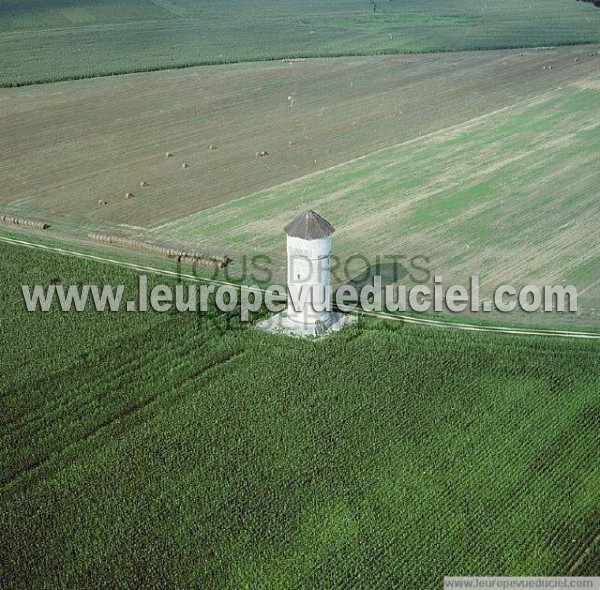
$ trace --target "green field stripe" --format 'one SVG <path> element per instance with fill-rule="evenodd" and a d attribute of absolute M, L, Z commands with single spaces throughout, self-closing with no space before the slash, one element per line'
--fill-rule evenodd
<path fill-rule="evenodd" d="M 54 461 L 66 449 L 72 450 L 80 444 L 94 437 L 97 433 L 110 428 L 115 423 L 120 423 L 131 416 L 143 411 L 147 414 L 146 410 L 160 399 L 164 394 L 153 394 L 144 396 L 121 408 L 119 401 L 119 394 L 123 389 L 123 385 L 118 383 L 119 377 L 112 376 L 113 384 L 109 381 L 102 384 L 104 389 L 115 390 L 112 394 L 119 410 L 116 414 L 111 411 L 109 416 L 104 417 L 104 412 L 92 411 L 79 416 L 65 415 L 61 413 L 58 417 L 59 422 L 66 419 L 68 425 L 75 418 L 76 429 L 73 434 L 74 438 L 70 435 L 65 439 L 69 429 L 59 428 L 60 440 L 53 444 L 42 433 L 38 427 L 34 444 L 39 445 L 41 457 L 20 470 L 14 466 L 4 478 L 2 486 L 12 485 L 21 479 L 31 471 L 36 471 L 50 461 Z M 188 376 L 179 378 L 167 395 L 171 395 L 189 382 L 195 382 L 207 372 L 216 369 L 222 364 L 239 355 L 239 353 L 223 356 L 218 352 L 213 360 L 209 358 L 207 363 L 201 369 L 196 369 Z M 24 442 L 29 439 L 29 432 L 24 432 L 18 437 L 11 436 L 11 444 L 18 444 L 18 448 L 25 450 L 29 456 L 32 452 Z M 146 359 L 142 359 L 137 370 L 149 371 L 153 370 L 153 364 Z M 83 431 L 79 420 L 85 417 L 87 421 L 93 420 L 97 425 L 90 429 L 84 426 Z M 160 355 L 155 355 L 156 362 L 155 367 L 164 366 L 166 359 Z M 90 398 L 89 403 L 92 407 L 98 405 L 98 399 Z M 160 391 L 162 383 L 158 380 L 154 380 L 154 387 Z M 46 429 L 56 428 L 57 423 L 43 424 Z M 78 410 L 82 409 L 79 403 L 72 403 L 72 407 Z M 108 396 L 104 403 L 110 404 L 112 396 Z M 164 387 L 169 388 L 169 381 L 164 379 Z M 63 411 L 65 407 L 59 407 L 59 411 Z M 24 438 L 19 445 L 20 436 Z M 73 396 L 77 395 L 72 391 Z"/>

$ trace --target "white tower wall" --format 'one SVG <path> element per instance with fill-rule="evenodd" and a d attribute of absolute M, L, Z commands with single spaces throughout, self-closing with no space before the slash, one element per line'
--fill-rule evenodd
<path fill-rule="evenodd" d="M 330 266 L 331 262 L 332 240 L 331 235 L 325 238 L 308 240 L 287 235 L 288 274 L 288 304 L 287 315 L 289 320 L 298 323 L 310 328 L 315 325 L 317 321 L 327 324 L 331 315 L 331 310 L 322 308 L 326 301 L 328 309 L 331 296 L 331 275 Z M 306 297 L 304 304 L 297 312 L 292 301 L 292 292 L 296 293 L 296 300 Z"/>

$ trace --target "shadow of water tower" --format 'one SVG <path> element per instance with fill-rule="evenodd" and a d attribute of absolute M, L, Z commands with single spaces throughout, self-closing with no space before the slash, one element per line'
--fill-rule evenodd
<path fill-rule="evenodd" d="M 367 266 L 347 280 L 347 284 L 351 285 L 356 288 L 358 292 L 365 286 L 374 284 L 375 277 L 379 276 L 381 279 L 382 290 L 388 285 L 392 285 L 396 284 L 407 276 L 409 271 L 405 267 L 400 261 L 395 260 L 388 262 L 380 262 L 373 264 Z"/>

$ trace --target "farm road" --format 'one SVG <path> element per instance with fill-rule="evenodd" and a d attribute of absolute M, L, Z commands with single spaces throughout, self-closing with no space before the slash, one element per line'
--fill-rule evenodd
<path fill-rule="evenodd" d="M 483 326 L 422 318 L 417 318 L 401 314 L 392 314 L 384 312 L 363 312 L 362 314 L 380 319 L 441 328 L 478 332 L 498 333 L 525 336 L 550 336 L 577 339 L 596 340 L 600 339 L 600 333 L 580 332 L 575 331 L 515 328 L 500 325 L 490 326 Z M 136 271 L 165 276 L 178 277 L 194 281 L 223 286 L 231 286 L 245 290 L 257 290 L 251 287 L 221 280 L 203 278 L 188 274 L 132 263 L 94 255 L 54 246 L 50 246 L 22 240 L 0 236 L 0 242 L 13 245 L 57 253 L 63 255 L 101 262 L 131 269 Z"/>

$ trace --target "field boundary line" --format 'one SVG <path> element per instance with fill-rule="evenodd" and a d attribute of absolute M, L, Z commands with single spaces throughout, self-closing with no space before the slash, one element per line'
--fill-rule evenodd
<path fill-rule="evenodd" d="M 150 3 L 160 8 L 173 15 L 181 18 L 185 18 L 190 16 L 188 12 L 184 9 L 178 6 L 174 3 L 169 0 L 149 0 Z"/>
<path fill-rule="evenodd" d="M 126 31 L 131 28 L 132 24 L 136 25 L 155 24 L 160 25 L 166 22 L 173 22 L 177 19 L 170 19 L 150 18 L 136 21 L 132 21 L 98 24 L 78 25 L 67 27 L 63 26 L 37 29 L 21 29 L 5 31 L 0 32 L 0 40 L 4 37 L 24 35 L 35 36 L 44 33 L 87 32 L 103 31 L 105 30 Z M 147 71 L 139 71 L 137 70 L 120 74 L 115 74 L 99 75 L 86 78 L 76 77 L 62 78 L 52 82 L 35 82 L 23 84 L 16 86 L 4 86 L 0 85 L 0 88 L 13 88 L 52 83 L 79 81 L 85 79 L 103 78 L 106 77 L 142 73 L 147 73 Z M 586 45 L 594 45 L 595 42 L 583 44 Z M 167 69 L 163 67 L 160 71 Z M 147 0 L 152 3 L 152 0 Z"/>
<path fill-rule="evenodd" d="M 559 92 L 564 88 L 558 87 L 510 104 L 456 124 L 433 131 L 422 135 L 380 148 L 331 166 L 311 172 L 255 192 L 237 197 L 209 208 L 178 219 L 154 226 L 149 226 L 148 230 L 153 232 L 168 228 L 175 228 L 179 225 L 198 216 L 218 210 L 223 207 L 254 197 L 267 192 L 290 187 L 321 175 L 354 163 L 362 161 L 376 155 L 402 147 L 411 145 L 420 141 L 430 139 L 441 133 L 451 132 L 466 127 L 476 126 L 488 118 L 519 107 L 525 106 L 535 100 L 545 99 L 550 100 L 552 94 Z"/>
<path fill-rule="evenodd" d="M 600 278 L 589 285 L 584 289 L 580 292 L 577 294 L 581 295 L 586 292 L 588 291 L 599 283 L 600 283 Z"/>
<path fill-rule="evenodd" d="M 399 321 L 411 324 L 467 331 L 510 334 L 515 335 L 550 336 L 568 338 L 594 340 L 600 340 L 600 333 L 530 328 L 515 328 L 499 325 L 489 325 L 483 326 L 425 318 L 417 318 L 408 315 L 383 312 L 375 312 L 361 311 L 360 314 L 392 321 Z M 241 290 L 266 292 L 266 289 L 225 281 L 201 277 L 113 259 L 48 245 L 0 236 L 0 242 L 57 253 L 68 256 L 110 264 L 137 271 L 141 271 L 157 275 L 179 278 L 222 286 L 230 286 Z"/>
<path fill-rule="evenodd" d="M 174 277 L 179 277 L 196 281 L 209 283 L 226 286 L 241 287 L 249 289 L 249 287 L 226 281 L 220 281 L 216 279 L 211 279 L 167 270 L 104 257 L 59 247 L 46 245 L 8 237 L 0 236 L 0 241 L 15 245 L 57 253 L 68 256 L 101 262 L 123 267 L 138 271 L 143 271 L 158 275 Z"/>
<path fill-rule="evenodd" d="M 395 321 L 400 321 L 411 324 L 422 325 L 444 328 L 452 328 L 465 331 L 469 331 L 520 335 L 566 337 L 570 338 L 595 340 L 600 338 L 600 334 L 588 332 L 582 332 L 559 330 L 549 330 L 533 328 L 530 329 L 517 327 L 513 328 L 505 326 L 493 325 L 486 326 L 482 325 L 468 324 L 424 318 L 418 318 L 401 314 L 394 314 L 383 312 L 373 312 L 361 311 L 360 314 L 376 317 L 380 319 Z"/>
<path fill-rule="evenodd" d="M 600 533 L 594 537 L 590 543 L 581 553 L 576 559 L 573 563 L 569 569 L 569 575 L 573 575 L 579 567 L 585 560 L 589 555 L 594 547 L 600 540 Z"/>

